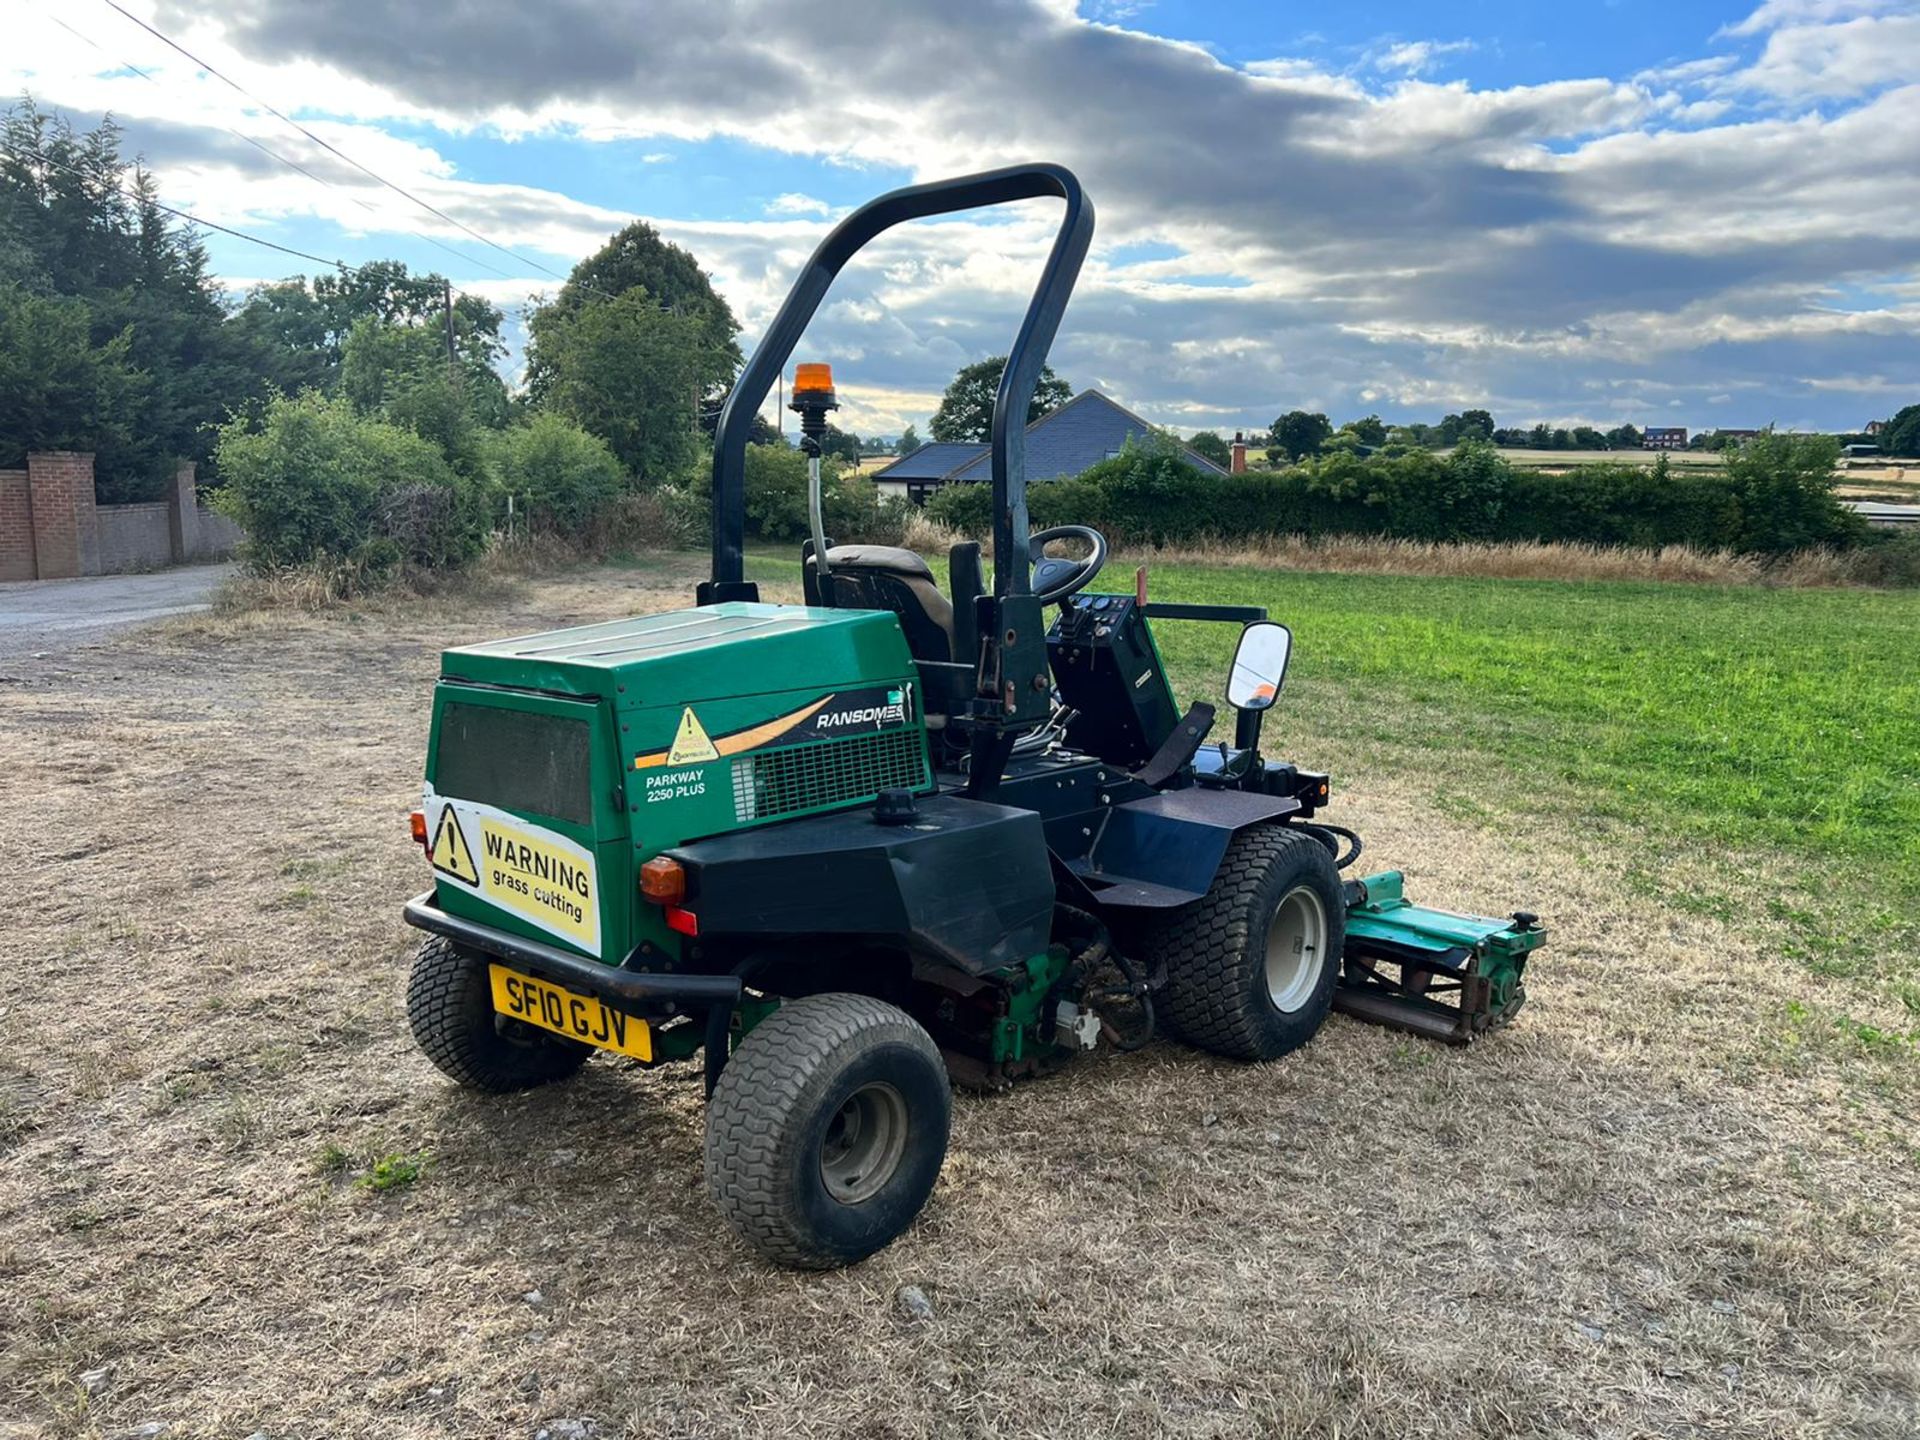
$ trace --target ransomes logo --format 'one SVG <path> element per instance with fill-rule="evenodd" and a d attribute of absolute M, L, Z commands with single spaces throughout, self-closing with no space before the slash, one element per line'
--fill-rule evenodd
<path fill-rule="evenodd" d="M 869 732 L 910 721 L 913 701 L 911 685 L 897 687 L 874 688 L 838 693 L 827 698 L 825 705 L 812 719 L 809 733 L 815 737 L 836 736 L 850 731 Z"/>
<path fill-rule="evenodd" d="M 878 727 L 890 723 L 904 723 L 906 716 L 906 706 L 902 701 L 851 710 L 821 712 L 815 719 L 816 729 L 825 730 L 871 726 Z"/>

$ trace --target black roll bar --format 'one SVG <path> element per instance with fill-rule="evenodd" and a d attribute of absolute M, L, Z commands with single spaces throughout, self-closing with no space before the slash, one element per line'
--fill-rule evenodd
<path fill-rule="evenodd" d="M 726 400 L 717 430 L 714 450 L 712 568 L 702 601 L 743 598 L 752 593 L 742 582 L 745 511 L 745 449 L 754 418 L 837 274 L 854 254 L 882 232 L 905 221 L 1025 199 L 1057 196 L 1066 202 L 1061 225 L 1010 353 L 995 400 L 991 436 L 996 596 L 1030 593 L 1029 529 L 1025 477 L 1026 417 L 1033 392 L 1094 231 L 1094 211 L 1075 176 L 1062 166 L 1038 162 L 902 188 L 876 198 L 847 216 L 817 247 Z"/>

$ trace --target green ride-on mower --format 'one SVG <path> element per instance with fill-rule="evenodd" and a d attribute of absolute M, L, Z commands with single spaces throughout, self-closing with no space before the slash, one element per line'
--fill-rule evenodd
<path fill-rule="evenodd" d="M 925 1204 L 945 1157 L 952 1083 L 997 1089 L 1103 1045 L 1134 1049 L 1159 1033 L 1236 1061 L 1273 1061 L 1310 1041 L 1332 1008 L 1452 1042 L 1471 1041 L 1521 1005 L 1525 962 L 1546 936 L 1531 915 L 1479 919 L 1409 905 L 1393 872 L 1343 882 L 1360 840 L 1323 820 L 1329 777 L 1261 753 L 1261 720 L 1284 684 L 1292 636 L 1260 608 L 1153 603 L 1144 584 L 1096 592 L 1108 545 L 1087 526 L 1028 533 L 1022 419 L 1093 231 L 1093 210 L 1069 171 L 1031 164 L 892 192 L 847 216 L 817 249 L 725 404 L 714 445 L 712 570 L 690 609 L 447 650 L 435 690 L 423 805 L 412 825 L 436 875 L 404 917 L 426 933 L 408 987 L 410 1025 L 426 1056 L 463 1086 L 503 1093 L 569 1077 L 598 1048 L 649 1066 L 705 1055 L 707 1184 L 720 1211 L 755 1251 L 782 1264 L 823 1268 L 857 1261 L 899 1236 Z M 1064 218 L 1001 378 L 991 430 L 994 566 L 989 590 L 977 543 L 954 546 L 944 595 L 924 559 L 902 548 L 829 544 L 822 531 L 818 455 L 834 393 L 826 366 L 800 366 L 792 396 L 811 460 L 811 540 L 801 552 L 805 605 L 765 604 L 743 573 L 745 447 L 752 420 L 838 271 L 874 235 L 909 219 L 1049 195 L 1065 201 Z M 1178 708 L 1152 634 L 1157 620 L 1225 622 L 1238 632 L 1226 688 L 1233 734 L 1216 736 L 1213 705 Z"/>

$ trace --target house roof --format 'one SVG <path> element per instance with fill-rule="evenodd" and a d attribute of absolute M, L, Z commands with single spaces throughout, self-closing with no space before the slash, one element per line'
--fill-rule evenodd
<path fill-rule="evenodd" d="M 1094 389 L 1088 389 L 1055 410 L 1028 425 L 1026 436 L 1026 471 L 1029 482 L 1074 476 L 1117 453 L 1129 440 L 1148 437 L 1156 427 Z M 874 479 L 961 481 L 988 480 L 990 473 L 989 447 L 984 444 L 930 444 L 874 474 Z M 1188 447 L 1182 447 L 1183 459 L 1203 473 L 1224 476 L 1229 472 Z"/>
<path fill-rule="evenodd" d="M 926 444 L 891 464 L 874 471 L 871 478 L 900 480 L 937 479 L 985 452 L 986 446 L 973 442 L 936 442 Z"/>

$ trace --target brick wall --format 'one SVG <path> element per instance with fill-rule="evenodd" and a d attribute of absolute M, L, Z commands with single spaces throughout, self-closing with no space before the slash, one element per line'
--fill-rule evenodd
<path fill-rule="evenodd" d="M 223 559 L 235 553 L 244 539 L 244 532 L 238 524 L 226 516 L 203 505 L 197 507 L 199 543 L 190 556 L 196 559 Z"/>
<path fill-rule="evenodd" d="M 28 489 L 28 471 L 21 470 L 0 470 L 0 582 L 36 579 L 35 559 Z"/>
<path fill-rule="evenodd" d="M 92 454 L 75 452 L 34 452 L 27 457 L 27 469 L 0 471 L 0 582 L 63 578 L 155 568 L 169 564 L 224 557 L 233 553 L 243 536 L 236 525 L 197 503 L 194 463 L 180 462 L 163 501 L 101 508 L 95 504 Z"/>
<path fill-rule="evenodd" d="M 109 574 L 160 568 L 173 563 L 174 555 L 170 526 L 171 505 L 164 501 L 98 507 L 96 512 L 99 556 L 98 573 Z"/>

